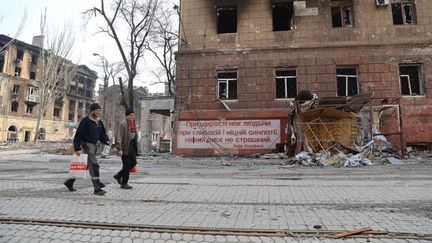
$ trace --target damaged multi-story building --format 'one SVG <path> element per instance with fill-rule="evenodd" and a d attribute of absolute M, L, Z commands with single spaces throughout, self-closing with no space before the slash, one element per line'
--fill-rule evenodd
<path fill-rule="evenodd" d="M 179 9 L 181 42 L 177 57 L 176 120 L 173 153 L 200 155 L 219 153 L 247 154 L 280 150 L 287 139 L 289 105 L 301 90 L 307 90 L 321 97 L 350 97 L 364 93 L 373 93 L 373 99 L 386 103 L 393 102 L 400 107 L 399 114 L 401 119 L 396 126 L 401 126 L 403 145 L 432 142 L 432 80 L 432 1 L 425 0 L 224 0 L 181 0 Z"/>
<path fill-rule="evenodd" d="M 44 40 L 44 36 L 37 36 L 33 38 L 33 44 L 28 44 L 22 41 L 16 40 L 4 35 L 0 35 L 0 46 L 2 49 L 0 56 L 0 141 L 9 141 L 13 142 L 20 141 L 33 141 L 36 131 L 36 126 L 39 109 L 38 108 L 40 98 L 38 91 L 38 81 L 41 77 L 40 69 L 41 61 L 40 51 Z M 94 91 L 97 74 L 85 65 L 79 65 L 74 79 L 70 85 L 69 91 L 66 96 L 57 99 L 48 105 L 39 129 L 38 140 L 57 141 L 71 138 L 81 118 L 85 116 L 89 109 L 90 105 L 94 99 Z"/>

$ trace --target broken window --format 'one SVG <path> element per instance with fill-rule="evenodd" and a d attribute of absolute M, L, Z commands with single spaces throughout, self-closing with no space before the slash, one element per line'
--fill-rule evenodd
<path fill-rule="evenodd" d="M 217 89 L 218 95 L 218 99 L 223 99 L 221 100 L 229 99 L 227 100 L 237 99 L 237 72 L 220 72 L 222 73 L 218 73 L 218 85 Z"/>
<path fill-rule="evenodd" d="M 352 96 L 358 94 L 358 79 L 357 68 L 337 68 L 336 72 L 337 74 L 337 96 Z"/>
<path fill-rule="evenodd" d="M 30 78 L 31 80 L 35 80 L 36 78 L 36 73 L 32 71 L 31 73 L 30 71 Z"/>
<path fill-rule="evenodd" d="M 33 107 L 35 107 L 31 104 L 27 104 L 26 113 L 28 114 L 32 114 L 33 110 Z"/>
<path fill-rule="evenodd" d="M 12 101 L 11 106 L 11 112 L 18 112 L 19 103 L 16 101 Z"/>
<path fill-rule="evenodd" d="M 295 98 L 297 94 L 297 81 L 296 70 L 277 70 L 276 73 L 276 98 Z"/>
<path fill-rule="evenodd" d="M 15 95 L 18 95 L 19 94 L 20 86 L 21 85 L 14 85 L 13 88 L 13 92 L 11 92 Z"/>
<path fill-rule="evenodd" d="M 414 24 L 415 18 L 414 19 L 415 13 L 415 5 L 413 0 L 391 0 L 392 4 L 391 5 L 392 9 L 393 23 L 394 25 L 413 24 Z"/>
<path fill-rule="evenodd" d="M 54 109 L 53 116 L 57 118 L 60 118 L 61 114 L 61 108 L 55 107 Z"/>
<path fill-rule="evenodd" d="M 28 87 L 27 97 L 26 99 L 27 101 L 36 102 L 37 100 L 37 88 L 35 87 L 30 87 L 32 86 Z"/>
<path fill-rule="evenodd" d="M 401 91 L 402 95 L 416 96 L 417 95 L 424 95 L 424 84 L 421 70 L 421 66 L 419 65 L 413 64 L 415 65 L 401 65 L 399 66 L 399 70 L 401 86 Z"/>
<path fill-rule="evenodd" d="M 228 7 L 221 7 L 217 8 L 217 16 L 218 24 L 217 28 L 218 34 L 229 33 L 236 33 L 237 31 L 237 7 L 235 6 L 232 6 Z"/>
<path fill-rule="evenodd" d="M 24 53 L 23 50 L 18 49 L 17 52 L 17 60 L 23 60 Z"/>
<path fill-rule="evenodd" d="M 37 55 L 32 55 L 31 62 L 31 64 L 36 65 L 37 65 L 38 57 Z"/>
<path fill-rule="evenodd" d="M 0 73 L 4 72 L 3 71 L 4 61 L 4 52 L 0 52 Z"/>
<path fill-rule="evenodd" d="M 20 77 L 21 73 L 21 68 L 19 67 L 15 67 L 15 71 L 14 76 Z"/>
<path fill-rule="evenodd" d="M 274 3 L 272 4 L 273 18 L 273 31 L 280 31 L 291 30 L 292 28 L 292 21 L 294 10 L 293 3 L 294 2 L 291 1 L 287 2 L 282 2 Z"/>
<path fill-rule="evenodd" d="M 354 24 L 353 19 L 353 5 L 351 0 L 344 0 L 342 1 L 332 1 L 330 2 L 331 6 L 332 22 L 333 27 L 353 27 Z"/>
<path fill-rule="evenodd" d="M 38 134 L 38 140 L 45 140 L 46 131 L 45 128 L 40 128 Z"/>

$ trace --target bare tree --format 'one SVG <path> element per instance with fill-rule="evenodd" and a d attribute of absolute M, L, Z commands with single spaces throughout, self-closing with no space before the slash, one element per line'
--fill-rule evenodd
<path fill-rule="evenodd" d="M 99 15 L 104 19 L 106 26 L 100 27 L 98 32 L 106 34 L 112 38 L 116 44 L 119 51 L 127 73 L 128 95 L 127 103 L 122 106 L 133 108 L 134 100 L 133 94 L 134 80 L 138 73 L 137 69 L 137 65 L 144 55 L 146 43 L 154 27 L 155 14 L 159 6 L 159 0 L 113 0 L 112 8 L 108 9 L 105 6 L 106 0 L 100 0 L 100 6 L 84 11 L 87 21 Z M 126 33 L 121 32 L 125 29 Z M 126 38 L 121 37 L 126 36 Z"/>
<path fill-rule="evenodd" d="M 157 83 L 163 83 L 167 85 L 169 94 L 174 95 L 176 83 L 175 82 L 175 70 L 176 66 L 175 57 L 175 53 L 178 43 L 179 35 L 178 37 L 177 31 L 173 24 L 174 22 L 173 20 L 178 13 L 171 10 L 165 9 L 161 9 L 158 16 L 156 20 L 155 37 L 152 41 L 147 43 L 146 47 L 157 59 L 161 67 L 157 72 L 153 72 L 157 78 L 159 82 Z"/>
<path fill-rule="evenodd" d="M 14 35 L 10 38 L 13 38 L 7 43 L 2 46 L 0 46 L 0 55 L 3 55 L 4 52 L 6 47 L 16 39 L 21 33 L 24 27 L 27 17 L 27 9 L 24 9 L 24 12 L 19 25 Z M 3 19 L 3 15 L 0 19 L 0 23 L 1 23 Z"/>
<path fill-rule="evenodd" d="M 57 30 L 49 33 L 45 25 L 46 21 L 46 14 L 44 14 L 41 19 L 41 32 L 46 38 L 47 47 L 45 51 L 42 47 L 40 50 L 40 66 L 41 78 L 37 81 L 39 101 L 38 111 L 39 110 L 34 141 L 36 141 L 39 135 L 39 130 L 41 122 L 49 104 L 57 98 L 63 98 L 69 90 L 70 83 L 75 77 L 78 66 L 69 61 L 74 43 L 74 37 L 71 26 L 67 24 L 64 25 L 62 30 Z"/>

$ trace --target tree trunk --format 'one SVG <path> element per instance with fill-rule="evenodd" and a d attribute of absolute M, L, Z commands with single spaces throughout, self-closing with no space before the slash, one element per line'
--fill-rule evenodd
<path fill-rule="evenodd" d="M 43 112 L 39 112 L 37 121 L 35 134 L 34 141 L 32 142 L 36 143 L 37 141 L 38 136 L 39 134 L 39 130 L 43 114 Z"/>

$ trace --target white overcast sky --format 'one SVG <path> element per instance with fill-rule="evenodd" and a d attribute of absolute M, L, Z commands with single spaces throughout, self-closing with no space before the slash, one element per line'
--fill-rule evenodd
<path fill-rule="evenodd" d="M 0 34 L 14 36 L 26 8 L 27 11 L 27 20 L 25 23 L 23 31 L 17 39 L 31 44 L 33 36 L 40 35 L 40 17 L 45 8 L 47 9 L 47 25 L 51 28 L 61 28 L 64 23 L 68 22 L 72 24 L 76 34 L 74 52 L 72 59 L 76 63 L 86 65 L 97 72 L 102 79 L 103 73 L 96 65 L 100 60 L 92 54 L 95 52 L 105 56 L 108 61 L 112 62 L 120 60 L 117 48 L 112 39 L 103 34 L 99 34 L 95 35 L 95 25 L 94 21 L 84 28 L 84 23 L 81 12 L 94 6 L 99 6 L 100 0 L 0 0 Z M 137 86 L 146 86 L 152 92 L 162 92 L 164 87 L 155 85 L 148 85 L 157 80 L 151 72 L 142 72 L 134 83 Z M 154 59 L 147 55 L 144 61 L 140 63 L 142 70 L 150 70 L 155 69 L 157 65 Z M 178 0 L 170 0 L 173 4 L 178 2 Z"/>

